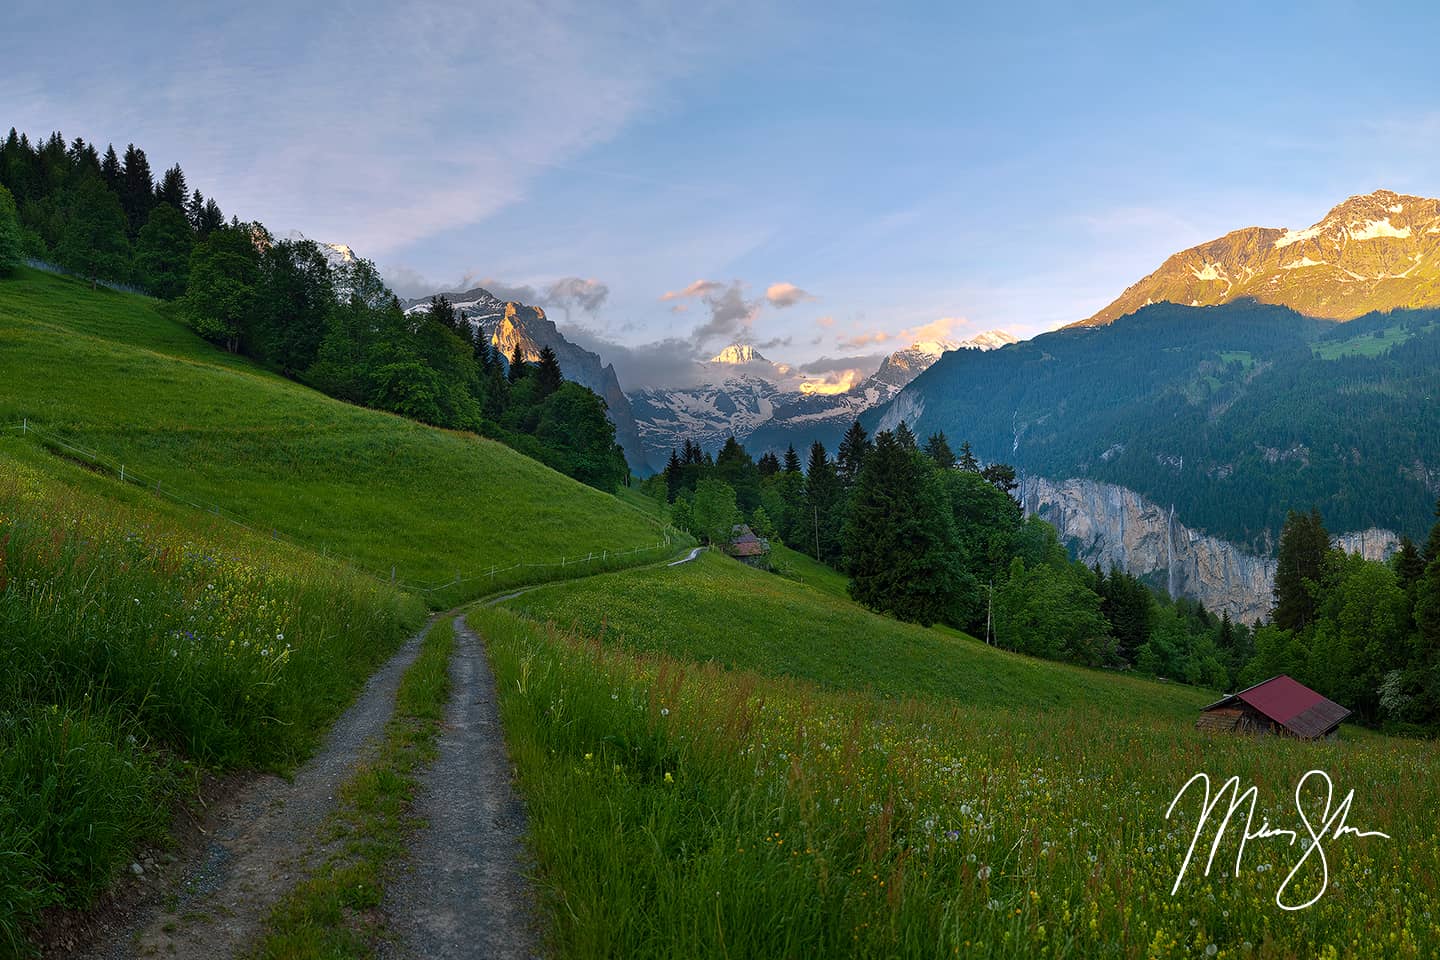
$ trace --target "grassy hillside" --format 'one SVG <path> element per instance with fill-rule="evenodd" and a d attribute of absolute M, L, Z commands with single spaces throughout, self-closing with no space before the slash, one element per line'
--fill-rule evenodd
<path fill-rule="evenodd" d="M 833 591 L 835 578 L 810 569 L 821 589 L 747 567 L 719 554 L 707 553 L 690 564 L 605 575 L 570 584 L 548 586 L 524 594 L 511 605 L 521 613 L 590 635 L 601 635 L 637 652 L 657 652 L 723 667 L 805 679 L 831 689 L 866 690 L 889 697 L 951 698 L 974 706 L 1012 707 L 1020 703 L 1030 710 L 1064 707 L 1104 708 L 1138 716 L 1192 717 L 1209 694 L 1199 690 L 1038 660 L 990 647 L 971 637 L 914 626 L 872 613 Z"/>
<path fill-rule="evenodd" d="M 172 802 L 189 798 L 202 771 L 252 767 L 287 768 L 305 757 L 363 681 L 420 621 L 424 604 L 381 581 L 201 512 L 179 507 L 66 463 L 16 436 L 0 438 L 0 721 L 0 957 L 16 949 L 40 909 L 52 905 L 84 905 L 128 862 L 137 843 L 163 835 Z"/>
<path fill-rule="evenodd" d="M 24 417 L 45 430 L 111 458 L 129 471 L 199 504 L 217 504 L 262 529 L 272 529 L 387 574 L 393 565 L 400 580 L 432 583 L 520 562 L 546 562 L 656 543 L 662 536 L 659 520 L 566 478 L 497 443 L 435 429 L 335 401 L 215 349 L 175 321 L 157 300 L 89 288 L 72 280 L 23 269 L 18 278 L 0 284 L 0 424 L 19 424 Z M 482 593 L 489 585 L 475 582 L 468 594 Z"/>
<path fill-rule="evenodd" d="M 548 930 L 557 957 L 855 956 L 860 957 L 1424 957 L 1440 951 L 1440 753 L 1434 743 L 1349 735 L 1329 744 L 1203 734 L 1193 728 L 1203 691 L 1031 660 L 870 615 L 835 596 L 710 555 L 701 562 L 533 591 L 515 603 L 527 615 L 489 608 L 469 615 L 488 640 L 511 750 L 527 801 Z M 1192 789 L 1170 820 L 1165 813 L 1176 793 L 1197 771 L 1259 787 L 1255 823 L 1302 830 L 1292 799 L 1299 778 L 1313 768 L 1333 776 L 1338 798 L 1355 789 L 1349 825 L 1394 837 L 1327 839 L 1329 890 L 1308 910 L 1282 912 L 1274 898 L 1301 851 L 1279 839 L 1251 840 L 1236 877 L 1237 827 L 1232 827 L 1207 878 L 1203 860 L 1216 829 L 1208 827 L 1178 894 L 1170 893 L 1197 825 L 1200 796 Z M 1292 907 L 1319 892 L 1322 874 L 1313 856 L 1283 896 Z M 1305 797 L 1312 820 L 1324 798 L 1312 781 Z"/>

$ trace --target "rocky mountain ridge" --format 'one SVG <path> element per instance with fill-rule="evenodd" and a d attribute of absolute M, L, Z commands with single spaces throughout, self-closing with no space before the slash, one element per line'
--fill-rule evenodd
<path fill-rule="evenodd" d="M 1152 303 L 1163 301 L 1201 307 L 1250 297 L 1262 303 L 1288 306 L 1308 316 L 1347 321 L 1371 311 L 1431 305 L 1440 302 L 1440 200 L 1379 190 L 1351 197 L 1330 210 L 1320 221 L 1302 231 L 1250 226 L 1172 255 L 1156 270 L 1128 288 L 1117 299 L 1092 316 L 1070 326 L 1103 326 Z"/>
<path fill-rule="evenodd" d="M 1174 508 L 1165 508 L 1124 487 L 1081 478 L 1057 481 L 1039 477 L 1023 478 L 1019 492 L 1026 515 L 1037 515 L 1054 525 L 1077 558 L 1108 570 L 1112 564 L 1172 594 L 1196 599 L 1216 614 L 1228 612 L 1233 619 L 1248 623 L 1268 619 L 1272 608 L 1276 559 L 1249 553 L 1233 544 L 1188 528 L 1176 518 Z M 1371 528 L 1334 537 L 1333 545 L 1373 560 L 1387 559 L 1399 546 L 1395 532 Z"/>

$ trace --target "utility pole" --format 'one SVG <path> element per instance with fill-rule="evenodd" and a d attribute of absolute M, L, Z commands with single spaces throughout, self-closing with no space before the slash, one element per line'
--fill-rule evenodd
<path fill-rule="evenodd" d="M 820 544 L 818 534 L 818 505 L 812 503 L 812 509 L 814 517 L 815 545 L 815 557 L 817 561 L 823 562 L 820 555 Z"/>
<path fill-rule="evenodd" d="M 993 594 L 993 577 L 990 581 L 987 597 L 987 618 L 985 640 L 987 645 L 991 645 Z"/>

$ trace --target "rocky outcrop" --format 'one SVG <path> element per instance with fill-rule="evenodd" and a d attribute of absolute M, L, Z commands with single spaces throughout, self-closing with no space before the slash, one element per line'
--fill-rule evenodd
<path fill-rule="evenodd" d="M 1126 488 L 1085 479 L 1053 480 L 1029 476 L 1020 487 L 1021 501 L 1027 515 L 1037 515 L 1053 524 L 1074 555 L 1087 564 L 1113 565 L 1168 591 L 1171 596 L 1186 596 L 1198 600 L 1215 613 L 1228 612 L 1232 618 L 1248 623 L 1268 618 L 1273 602 L 1275 558 L 1250 554 L 1233 544 L 1186 527 L 1170 509 L 1154 503 Z M 1395 533 L 1374 528 L 1335 537 L 1335 545 L 1375 560 L 1387 558 L 1399 545 Z"/>

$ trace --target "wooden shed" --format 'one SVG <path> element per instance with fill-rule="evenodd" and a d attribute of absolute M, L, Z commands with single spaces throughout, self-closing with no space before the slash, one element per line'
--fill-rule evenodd
<path fill-rule="evenodd" d="M 733 529 L 731 542 L 726 548 L 727 553 L 749 565 L 763 568 L 767 566 L 770 549 L 768 540 L 757 536 L 747 524 L 737 524 Z"/>
<path fill-rule="evenodd" d="M 1286 675 L 1279 675 L 1215 702 L 1203 708 L 1196 726 L 1200 730 L 1259 734 L 1272 733 L 1307 739 L 1315 739 L 1332 735 L 1341 723 L 1351 712 Z"/>

